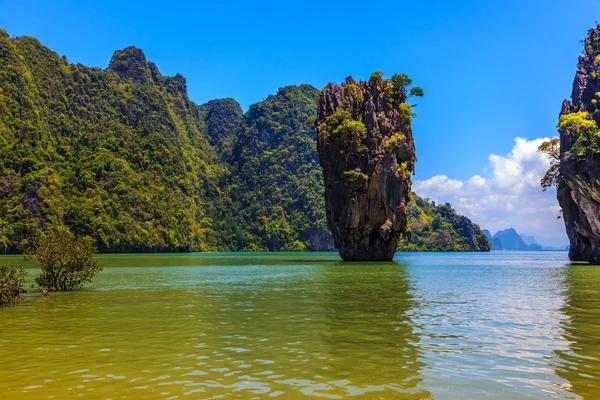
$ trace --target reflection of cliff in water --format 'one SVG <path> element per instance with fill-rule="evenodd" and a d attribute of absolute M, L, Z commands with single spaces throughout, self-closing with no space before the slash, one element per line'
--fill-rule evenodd
<path fill-rule="evenodd" d="M 321 277 L 322 290 L 325 296 L 322 305 L 326 323 L 321 333 L 329 353 L 330 360 L 327 375 L 338 380 L 345 385 L 348 394 L 379 397 L 384 396 L 399 396 L 393 391 L 404 392 L 403 398 L 408 394 L 414 394 L 415 398 L 430 397 L 429 393 L 416 388 L 422 380 L 421 372 L 425 365 L 422 361 L 420 352 L 416 345 L 419 339 L 413 328 L 412 311 L 415 306 L 405 266 L 396 263 L 362 264 L 351 264 L 341 263 L 325 265 Z"/>
<path fill-rule="evenodd" d="M 600 394 L 600 268 L 584 265 L 573 265 L 566 269 L 566 302 L 562 311 L 568 318 L 564 325 L 565 339 L 571 342 L 567 351 L 555 351 L 562 363 L 556 369 L 556 373 L 561 377 L 569 381 L 570 386 L 566 389 L 586 399 L 597 398 Z"/>

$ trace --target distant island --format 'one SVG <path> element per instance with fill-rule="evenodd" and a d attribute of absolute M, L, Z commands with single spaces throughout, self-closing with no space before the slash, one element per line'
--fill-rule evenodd
<path fill-rule="evenodd" d="M 155 64 L 148 61 L 141 49 L 130 47 L 115 52 L 106 69 L 92 68 L 69 62 L 31 37 L 12 38 L 0 29 L 0 215 L 0 253 L 19 253 L 48 226 L 64 226 L 75 234 L 91 236 L 99 252 L 280 251 L 335 251 L 326 220 L 322 169 L 319 164 L 315 125 L 318 90 L 310 85 L 288 86 L 249 108 L 245 114 L 235 99 L 215 99 L 199 106 L 188 98 L 186 80 L 182 75 L 163 76 Z M 450 205 L 437 205 L 412 193 L 407 212 L 412 239 L 402 239 L 397 248 L 401 251 L 489 251 L 491 246 L 477 225 L 454 211 Z"/>
<path fill-rule="evenodd" d="M 547 251 L 568 250 L 568 246 L 558 247 L 548 246 L 544 246 L 537 242 L 535 238 L 524 234 L 520 234 L 513 228 L 498 231 L 495 235 L 492 236 L 488 229 L 484 229 L 482 232 L 492 244 L 491 251 Z"/>

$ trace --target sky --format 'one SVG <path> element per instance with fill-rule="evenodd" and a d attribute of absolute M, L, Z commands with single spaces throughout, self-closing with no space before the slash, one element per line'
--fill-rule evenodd
<path fill-rule="evenodd" d="M 187 79 L 189 97 L 199 104 L 215 98 L 234 97 L 245 109 L 286 85 L 308 83 L 320 89 L 328 82 L 341 82 L 347 75 L 366 80 L 375 69 L 391 74 L 406 72 L 426 95 L 416 103 L 417 117 L 413 124 L 418 159 L 413 187 L 419 195 L 450 204 L 491 232 L 510 227 L 534 236 L 543 244 L 567 244 L 553 189 L 543 193 L 537 187 L 546 160 L 534 154 L 540 138 L 556 136 L 556 122 L 562 100 L 569 97 L 582 39 L 600 16 L 600 0 L 580 0 L 575 7 L 564 1 L 494 0 L 428 1 L 251 1 L 146 1 L 0 0 L 0 27 L 13 36 L 31 35 L 72 62 L 106 68 L 114 51 L 132 45 L 140 47 L 165 75 L 183 74 Z"/>

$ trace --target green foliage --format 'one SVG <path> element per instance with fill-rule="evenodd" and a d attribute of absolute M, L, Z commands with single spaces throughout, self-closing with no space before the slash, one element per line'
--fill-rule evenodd
<path fill-rule="evenodd" d="M 557 128 L 562 130 L 573 129 L 578 131 L 581 130 L 597 129 L 596 122 L 590 118 L 589 113 L 584 111 L 579 112 L 564 114 L 559 117 L 559 121 L 557 125 Z"/>
<path fill-rule="evenodd" d="M 397 167 L 397 171 L 398 175 L 403 177 L 407 180 L 410 179 L 411 175 L 412 175 L 412 171 L 408 163 L 404 161 L 399 163 Z"/>
<path fill-rule="evenodd" d="M 361 121 L 352 120 L 349 112 L 345 110 L 342 110 L 335 113 L 326 119 L 322 133 L 324 142 L 335 141 L 339 141 L 345 144 L 358 148 L 366 137 L 367 128 Z"/>
<path fill-rule="evenodd" d="M 538 151 L 547 154 L 550 160 L 550 166 L 542 179 L 541 178 L 540 184 L 544 191 L 551 187 L 558 187 L 560 180 L 560 140 L 558 137 L 554 137 L 544 142 L 538 147 Z"/>
<path fill-rule="evenodd" d="M 79 287 L 86 282 L 91 282 L 92 278 L 103 269 L 95 260 L 95 249 L 92 238 L 88 236 L 77 238 L 65 228 L 50 229 L 45 235 L 37 239 L 34 245 L 28 252 L 28 256 L 38 260 L 43 273 L 35 279 L 36 284 L 41 287 L 58 291 L 69 291 Z"/>
<path fill-rule="evenodd" d="M 476 251 L 487 251 L 491 250 L 491 244 L 482 232 L 478 225 L 474 224 L 467 218 L 456 213 L 449 204 L 437 205 L 427 199 L 423 199 L 411 192 L 411 200 L 408 205 L 407 213 L 409 226 L 412 232 L 410 239 L 402 239 L 399 244 L 398 251 L 440 251 L 444 252 L 455 251 L 471 252 Z"/>
<path fill-rule="evenodd" d="M 221 195 L 220 183 L 225 170 L 217 161 L 217 156 L 211 145 L 219 145 L 225 154 L 232 149 L 232 134 L 241 119 L 241 110 L 235 101 L 227 99 L 198 107 L 187 98 L 185 79 L 181 76 L 163 77 L 153 63 L 148 63 L 140 49 L 130 48 L 117 52 L 106 70 L 70 64 L 32 38 L 12 38 L 0 33 L 0 252 L 20 252 L 29 238 L 39 236 L 47 225 L 65 226 L 78 235 L 90 235 L 101 252 L 215 250 L 216 242 L 211 216 Z"/>
<path fill-rule="evenodd" d="M 400 114 L 403 119 L 405 123 L 409 123 L 411 121 L 416 117 L 416 113 L 413 111 L 411 106 L 407 103 L 401 103 L 399 107 Z"/>
<path fill-rule="evenodd" d="M 421 97 L 425 94 L 420 87 L 412 87 L 412 80 L 407 74 L 403 73 L 402 74 L 394 74 L 390 80 L 394 89 L 396 93 L 399 93 L 400 97 L 400 103 L 404 102 L 409 98 L 414 96 Z"/>
<path fill-rule="evenodd" d="M 345 181 L 351 184 L 356 183 L 360 183 L 365 181 L 368 180 L 368 176 L 360 171 L 361 170 L 352 170 L 348 171 L 344 171 L 343 175 Z"/>
<path fill-rule="evenodd" d="M 411 107 L 409 104 L 406 104 L 407 99 L 416 96 L 421 97 L 424 95 L 423 90 L 419 87 L 412 87 L 412 80 L 406 73 L 395 74 L 389 79 L 383 78 L 384 73 L 381 71 L 374 71 L 368 81 L 370 85 L 379 85 L 382 90 L 382 97 L 386 104 L 390 108 L 395 107 L 399 107 L 401 112 L 405 115 L 407 121 L 414 117 L 414 114 L 411 108 L 407 114 L 406 106 Z M 361 92 L 352 85 L 346 85 L 348 91 L 353 97 L 355 92 Z M 362 93 L 361 100 L 362 102 Z"/>
<path fill-rule="evenodd" d="M 337 149 L 341 148 L 345 149 L 343 156 L 345 164 L 344 169 L 354 168 L 356 165 L 366 153 L 368 149 L 365 140 L 367 137 L 367 127 L 360 121 L 354 120 L 351 113 L 347 109 L 342 109 L 326 118 L 324 122 L 319 127 L 319 134 L 322 142 L 328 149 Z"/>
<path fill-rule="evenodd" d="M 200 124 L 204 121 L 206 130 L 210 144 L 216 148 L 222 158 L 226 158 L 231 156 L 233 149 L 235 136 L 233 134 L 242 121 L 243 113 L 239 103 L 232 98 L 212 100 L 201 106 L 195 108 L 197 118 L 201 119 Z"/>
<path fill-rule="evenodd" d="M 5 285 L 9 285 L 14 286 L 18 288 L 23 288 L 25 281 L 26 272 L 24 271 L 23 267 L 14 265 L 8 266 L 4 265 L 0 267 L 0 284 Z"/>
<path fill-rule="evenodd" d="M 395 132 L 390 136 L 386 142 L 385 146 L 386 150 L 393 151 L 391 152 L 397 151 L 404 142 L 405 138 L 403 134 L 399 132 Z"/>
<path fill-rule="evenodd" d="M 562 131 L 568 131 L 576 137 L 575 141 L 569 151 L 571 155 L 574 155 L 582 159 L 592 155 L 600 154 L 600 131 L 595 120 L 591 118 L 588 112 L 583 111 L 560 115 L 557 128 Z M 551 168 L 551 177 L 558 173 L 558 166 Z M 547 181 L 552 185 L 554 181 Z"/>
<path fill-rule="evenodd" d="M 424 94 L 423 90 L 419 87 L 412 87 L 409 92 L 409 96 L 413 96 L 420 97 L 424 96 Z"/>
<path fill-rule="evenodd" d="M 218 233 L 217 249 L 224 251 L 292 251 L 315 250 L 310 240 L 311 232 L 320 232 L 328 236 L 325 212 L 323 179 L 316 147 L 316 132 L 313 124 L 306 124 L 307 120 L 314 120 L 316 113 L 315 97 L 318 90 L 308 85 L 283 87 L 275 96 L 270 96 L 264 101 L 251 106 L 237 131 L 232 157 L 227 160 L 231 174 L 224 181 L 223 198 L 214 217 L 213 225 Z"/>
<path fill-rule="evenodd" d="M 349 84 L 344 87 L 347 92 L 354 100 L 358 102 L 362 102 L 364 101 L 364 97 L 362 91 L 355 85 L 353 84 Z"/>
<path fill-rule="evenodd" d="M 21 266 L 12 266 L 0 266 L 0 305 L 7 304 L 13 304 L 22 300 L 19 294 L 25 283 L 25 279 L 26 273 Z"/>
<path fill-rule="evenodd" d="M 392 84 L 395 89 L 399 91 L 403 91 L 406 92 L 406 88 L 412 85 L 412 80 L 407 74 L 403 73 L 399 74 L 394 74 L 391 79 Z"/>
<path fill-rule="evenodd" d="M 354 117 L 358 117 L 361 111 L 361 107 L 364 100 L 364 97 L 361 89 L 353 84 L 346 84 L 345 89 L 347 95 L 344 99 L 344 101 Z"/>
<path fill-rule="evenodd" d="M 371 84 L 375 84 L 382 81 L 383 79 L 384 72 L 379 70 L 375 70 L 371 75 L 369 79 L 369 83 Z"/>

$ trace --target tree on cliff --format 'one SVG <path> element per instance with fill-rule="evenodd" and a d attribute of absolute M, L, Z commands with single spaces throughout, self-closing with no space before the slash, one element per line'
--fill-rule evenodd
<path fill-rule="evenodd" d="M 557 187 L 560 179 L 560 145 L 558 137 L 554 137 L 544 142 L 538 147 L 538 150 L 548 155 L 550 159 L 550 166 L 542 179 L 541 178 L 540 184 L 545 192 L 550 187 Z"/>

